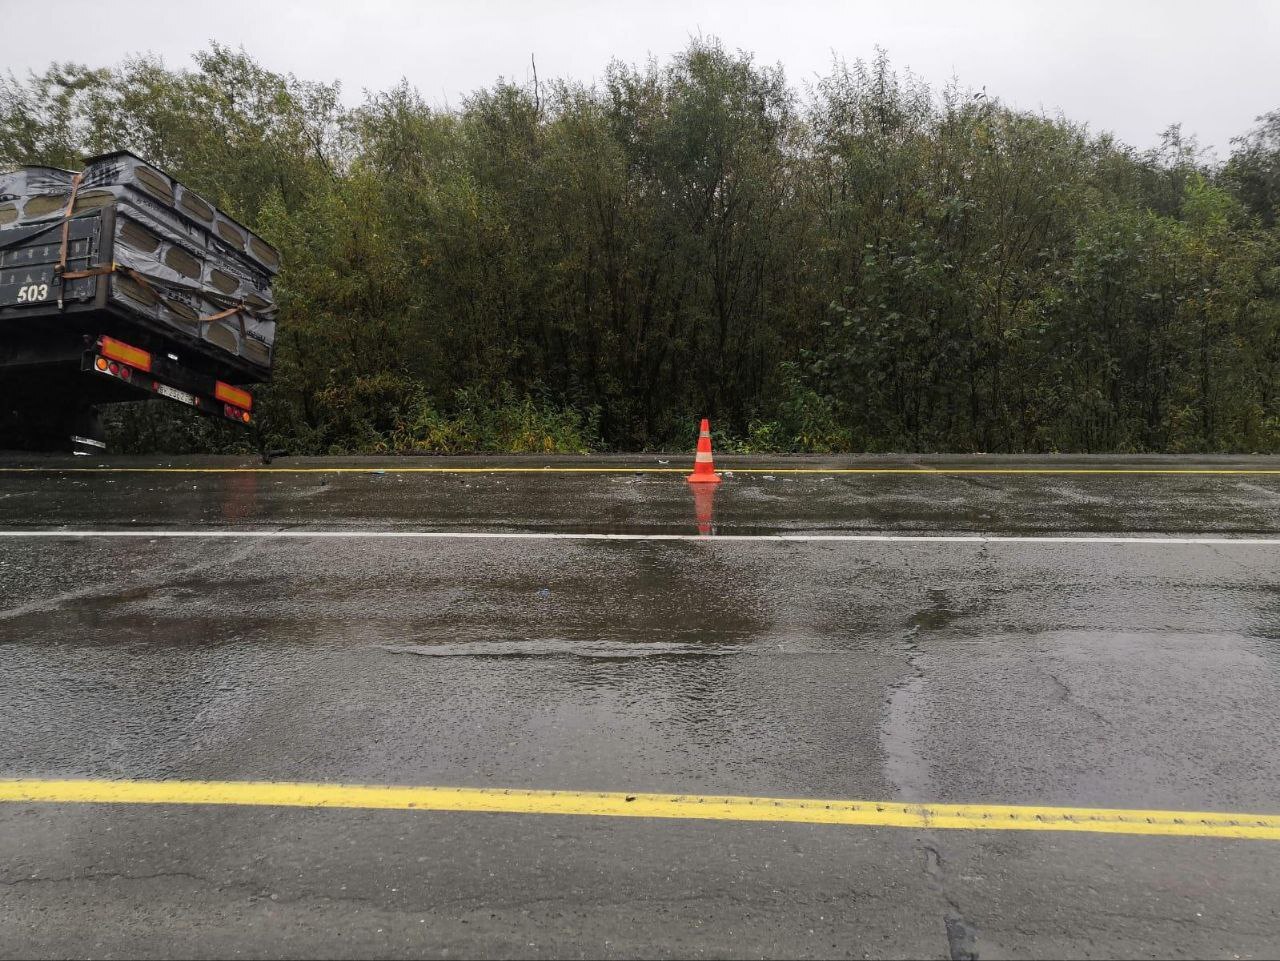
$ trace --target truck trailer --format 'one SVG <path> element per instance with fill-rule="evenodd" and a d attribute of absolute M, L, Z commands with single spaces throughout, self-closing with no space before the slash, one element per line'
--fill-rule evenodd
<path fill-rule="evenodd" d="M 71 448 L 82 454 L 106 450 L 97 412 L 100 405 L 162 397 L 204 414 L 248 426 L 253 420 L 253 396 L 246 388 L 270 379 L 277 317 L 272 284 L 281 264 L 278 252 L 256 234 L 153 165 L 126 151 L 88 158 L 81 172 L 31 165 L 0 175 L 0 447 Z"/>

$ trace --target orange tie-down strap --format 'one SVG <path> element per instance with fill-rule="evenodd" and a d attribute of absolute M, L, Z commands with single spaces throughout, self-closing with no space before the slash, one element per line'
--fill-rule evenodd
<path fill-rule="evenodd" d="M 248 311 L 248 307 L 245 303 L 242 302 L 213 314 L 200 317 L 200 322 L 205 323 L 213 322 L 219 320 L 238 314 L 242 314 Z M 241 319 L 241 325 L 243 328 L 243 316 Z"/>
<path fill-rule="evenodd" d="M 83 180 L 83 172 L 78 172 L 73 177 L 67 204 L 63 216 L 62 224 L 59 260 L 55 270 L 55 275 L 65 277 L 68 256 L 70 223 L 72 218 L 79 188 Z"/>

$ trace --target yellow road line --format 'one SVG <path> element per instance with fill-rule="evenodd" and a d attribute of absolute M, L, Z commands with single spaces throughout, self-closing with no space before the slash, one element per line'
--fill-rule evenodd
<path fill-rule="evenodd" d="M 993 805 L 966 805 L 754 797 L 611 793 L 479 788 L 389 786 L 272 782 L 47 780 L 0 779 L 0 802 L 250 806 L 403 810 L 826 824 L 831 825 L 975 830 L 1055 831 L 1160 836 L 1280 840 L 1280 815 Z"/>
<path fill-rule="evenodd" d="M 55 474 L 100 473 L 183 474 L 563 474 L 605 474 L 609 473 L 648 474 L 689 474 L 691 467 L 653 467 L 643 466 L 621 467 L 599 466 L 581 467 L 264 467 L 0 467 L 0 474 L 41 473 Z M 947 476 L 954 475 L 1280 475 L 1280 468 L 940 468 L 926 467 L 799 468 L 744 468 L 722 467 L 720 473 L 784 475 L 862 475 L 891 474 Z"/>

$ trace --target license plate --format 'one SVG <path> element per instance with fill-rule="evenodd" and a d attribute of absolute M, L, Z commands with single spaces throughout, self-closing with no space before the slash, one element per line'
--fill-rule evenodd
<path fill-rule="evenodd" d="M 157 387 L 157 393 L 168 398 L 181 402 L 190 406 L 196 406 L 196 398 L 191 394 L 160 383 Z"/>

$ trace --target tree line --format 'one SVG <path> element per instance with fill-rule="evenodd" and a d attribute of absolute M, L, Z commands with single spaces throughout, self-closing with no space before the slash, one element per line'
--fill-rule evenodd
<path fill-rule="evenodd" d="M 127 147 L 166 169 L 273 242 L 283 253 L 275 381 L 256 390 L 260 421 L 253 438 L 154 404 L 113 411 L 114 439 L 126 450 L 232 449 L 257 444 L 294 453 L 629 450 L 689 447 L 696 417 L 711 416 L 722 444 L 745 451 L 1277 451 L 1280 440 L 1280 110 L 1237 138 L 1226 161 L 1210 161 L 1175 125 L 1155 150 L 1138 150 L 1065 117 L 1022 112 L 953 84 L 936 91 L 886 59 L 842 64 L 800 93 L 778 68 L 701 39 L 668 61 L 611 65 L 601 83 L 500 81 L 449 109 L 431 108 L 407 82 L 346 107 L 337 86 L 270 72 L 243 52 L 215 45 L 179 71 L 148 55 L 100 71 L 68 64 L 0 81 L 0 162 L 77 166 L 82 155 Z"/>

